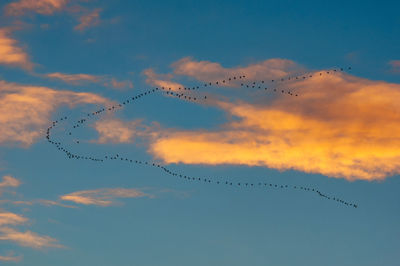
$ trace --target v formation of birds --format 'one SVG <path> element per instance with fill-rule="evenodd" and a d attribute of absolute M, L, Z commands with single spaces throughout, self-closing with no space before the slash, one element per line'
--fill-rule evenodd
<path fill-rule="evenodd" d="M 117 160 L 132 164 L 142 165 L 159 169 L 166 174 L 184 181 L 197 182 L 222 186 L 234 186 L 239 188 L 250 189 L 260 188 L 266 191 L 271 189 L 282 190 L 299 190 L 310 193 L 316 194 L 319 198 L 334 201 L 344 206 L 358 208 L 357 204 L 342 199 L 336 196 L 324 193 L 317 188 L 305 186 L 285 184 L 279 184 L 267 182 L 250 182 L 245 180 L 240 182 L 237 181 L 233 182 L 231 178 L 211 177 L 200 177 L 192 175 L 180 173 L 171 170 L 166 166 L 156 162 L 139 160 L 136 158 L 130 158 L 117 154 L 105 154 L 101 157 L 97 156 L 79 154 L 69 149 L 61 142 L 55 140 L 52 136 L 52 130 L 60 124 L 70 120 L 67 115 L 52 122 L 46 131 L 46 138 L 48 142 L 56 147 L 56 149 L 64 153 L 70 159 L 93 161 L 93 162 L 104 163 Z M 300 95 L 292 89 L 282 89 L 275 86 L 295 80 L 303 80 L 315 77 L 320 77 L 344 71 L 343 67 L 322 72 L 310 73 L 292 77 L 288 77 L 275 80 L 271 80 L 251 81 L 247 80 L 245 75 L 232 76 L 225 79 L 212 82 L 205 83 L 199 86 L 178 88 L 174 90 L 168 87 L 153 88 L 141 93 L 131 96 L 122 102 L 87 113 L 79 119 L 74 122 L 71 127 L 65 134 L 72 135 L 74 130 L 82 126 L 92 118 L 96 118 L 103 114 L 114 112 L 150 95 L 157 93 L 165 94 L 179 99 L 185 101 L 208 101 L 210 97 L 205 96 L 197 97 L 190 94 L 192 91 L 196 91 L 206 87 L 217 86 L 228 86 L 231 84 L 247 88 L 256 88 L 260 90 L 287 95 L 287 96 L 300 97 Z M 75 143 L 80 144 L 79 139 Z M 346 69 L 350 70 L 351 66 Z"/>

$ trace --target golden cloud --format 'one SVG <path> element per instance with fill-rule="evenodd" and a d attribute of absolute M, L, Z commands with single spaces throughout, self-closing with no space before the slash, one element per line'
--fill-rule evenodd
<path fill-rule="evenodd" d="M 283 95 L 273 100 L 262 103 L 253 103 L 241 101 L 233 102 L 217 102 L 216 105 L 240 120 L 229 122 L 216 131 L 188 131 L 170 130 L 154 139 L 148 151 L 166 163 L 205 164 L 215 165 L 222 164 L 238 164 L 254 166 L 264 166 L 281 170 L 293 169 L 309 173 L 318 173 L 332 177 L 345 178 L 349 180 L 361 179 L 366 180 L 381 180 L 388 176 L 400 173 L 400 103 L 400 85 L 377 81 L 372 81 L 344 74 L 338 74 L 312 78 L 294 82 L 288 85 L 298 88 L 301 95 L 297 97 Z M 257 98 L 261 99 L 263 91 L 259 92 Z"/>
<path fill-rule="evenodd" d="M 26 70 L 30 70 L 33 68 L 33 64 L 30 62 L 28 54 L 24 50 L 18 46 L 18 42 L 14 39 L 10 37 L 11 29 L 7 28 L 0 28 L 0 64 L 15 66 L 19 67 Z"/>
<path fill-rule="evenodd" d="M 50 88 L 45 87 L 22 85 L 14 83 L 9 83 L 4 81 L 0 81 L 0 144 L 12 143 L 19 143 L 25 146 L 29 146 L 38 138 L 43 134 L 43 131 L 50 122 L 50 118 L 58 106 L 66 105 L 72 107 L 78 104 L 111 104 L 109 100 L 93 93 L 54 90 Z"/>

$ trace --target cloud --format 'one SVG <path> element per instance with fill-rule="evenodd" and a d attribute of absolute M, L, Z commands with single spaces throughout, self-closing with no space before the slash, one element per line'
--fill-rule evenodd
<path fill-rule="evenodd" d="M 67 74 L 58 72 L 54 72 L 54 73 L 45 74 L 46 77 L 54 79 L 58 79 L 66 83 L 77 85 L 85 82 L 89 82 L 96 83 L 101 81 L 102 77 L 94 75 L 86 74 Z"/>
<path fill-rule="evenodd" d="M 22 258 L 22 256 L 13 256 L 13 252 L 9 252 L 7 255 L 3 256 L 0 255 L 0 261 L 13 262 L 19 262 Z"/>
<path fill-rule="evenodd" d="M 17 214 L 9 212 L 0 212 L 0 240 L 7 241 L 11 241 L 23 246 L 29 247 L 33 248 L 38 249 L 46 247 L 61 247 L 63 246 L 58 244 L 56 239 L 46 236 L 42 236 L 30 231 L 22 232 L 18 231 L 15 229 L 3 225 L 18 225 L 23 224 L 28 222 L 27 218 Z"/>
<path fill-rule="evenodd" d="M 388 62 L 390 63 L 389 64 L 391 67 L 392 72 L 396 73 L 400 73 L 400 60 L 392 60 Z"/>
<path fill-rule="evenodd" d="M 235 76 L 245 75 L 247 80 L 255 80 L 284 77 L 290 74 L 303 70 L 301 66 L 290 60 L 284 59 L 271 59 L 249 65 L 244 67 L 224 68 L 219 63 L 207 61 L 196 61 L 189 57 L 185 57 L 174 63 L 172 65 L 175 74 L 191 77 L 204 82 L 217 80 Z"/>
<path fill-rule="evenodd" d="M 33 64 L 30 62 L 28 54 L 24 50 L 18 46 L 18 42 L 14 39 L 10 37 L 11 29 L 7 28 L 0 28 L 0 64 L 14 66 L 19 67 L 26 70 L 32 70 Z"/>
<path fill-rule="evenodd" d="M 67 105 L 72 108 L 78 104 L 111 104 L 109 100 L 93 93 L 66 91 L 68 90 L 54 90 L 50 88 L 44 87 L 24 85 L 14 83 L 10 83 L 0 80 L 0 144 L 17 143 L 25 146 L 29 146 L 37 139 L 44 134 L 44 130 L 49 123 L 51 117 L 59 106 Z"/>
<path fill-rule="evenodd" d="M 112 78 L 110 83 L 111 87 L 112 87 L 116 89 L 129 88 L 133 88 L 133 86 L 132 82 L 128 80 L 126 81 L 117 81 L 116 79 Z"/>
<path fill-rule="evenodd" d="M 41 199 L 36 199 L 32 200 L 0 200 L 0 204 L 7 203 L 15 205 L 26 205 L 31 206 L 35 204 L 37 204 L 49 207 L 54 206 L 58 206 L 68 208 L 77 208 L 76 206 L 68 205 L 58 202 L 60 201 L 56 201 Z"/>
<path fill-rule="evenodd" d="M 15 16 L 19 16 L 23 15 L 28 12 L 35 12 L 44 15 L 51 15 L 56 12 L 61 10 L 65 7 L 69 0 L 19 0 L 9 4 L 5 7 L 5 11 L 7 15 Z"/>
<path fill-rule="evenodd" d="M 83 31 L 90 27 L 93 27 L 99 24 L 100 22 L 100 14 L 101 10 L 102 9 L 98 8 L 96 9 L 95 9 L 91 12 L 84 15 L 83 15 L 79 18 L 80 24 L 74 27 L 75 30 L 83 32 L 81 31 Z"/>
<path fill-rule="evenodd" d="M 35 249 L 40 249 L 48 247 L 59 248 L 64 247 L 59 244 L 57 240 L 48 236 L 43 236 L 33 232 L 29 231 L 21 232 L 9 227 L 0 227 L 0 240 L 11 241 L 16 243 L 21 246 L 34 248 Z"/>
<path fill-rule="evenodd" d="M 146 83 L 156 87 L 160 87 L 171 88 L 171 90 L 177 91 L 179 89 L 177 88 L 181 88 L 185 87 L 181 84 L 170 80 L 174 77 L 173 76 L 172 74 L 159 74 L 155 73 L 153 69 L 147 69 L 143 71 L 143 73 L 146 77 Z"/>
<path fill-rule="evenodd" d="M 141 191 L 137 189 L 113 188 L 105 188 L 103 189 L 91 190 L 79 191 L 64 195 L 59 197 L 62 200 L 67 201 L 71 201 L 79 204 L 90 205 L 105 206 L 109 206 L 115 203 L 115 198 L 130 198 L 149 197 L 153 196 L 146 194 Z"/>
<path fill-rule="evenodd" d="M 38 200 L 34 200 L 33 203 L 38 203 L 45 206 L 58 206 L 68 208 L 76 208 L 78 207 L 74 206 L 63 204 L 57 201 L 48 200 L 40 199 Z"/>
<path fill-rule="evenodd" d="M 382 180 L 388 176 L 400 173 L 400 106 L 397 101 L 400 97 L 400 85 L 384 82 L 373 81 L 339 73 L 334 75 L 327 75 L 293 82 L 288 85 L 298 89 L 300 97 L 281 96 L 268 101 L 260 90 L 253 102 L 238 100 L 234 102 L 217 101 L 215 105 L 237 119 L 231 120 L 215 131 L 201 130 L 188 131 L 168 129 L 154 139 L 149 148 L 149 152 L 166 163 L 207 164 L 211 165 L 228 164 L 236 164 L 254 166 L 263 166 L 283 170 L 292 169 L 310 173 L 317 173 L 332 177 L 343 178 L 350 180 L 360 179 L 365 180 Z"/>
<path fill-rule="evenodd" d="M 86 83 L 98 83 L 103 85 L 107 87 L 111 87 L 117 89 L 129 88 L 133 88 L 132 82 L 128 80 L 124 81 L 119 81 L 106 75 L 95 75 L 79 73 L 80 74 L 71 74 L 56 72 L 52 73 L 44 74 L 43 76 L 48 78 L 60 80 L 66 83 L 74 85 L 78 85 Z"/>
<path fill-rule="evenodd" d="M 151 133 L 150 128 L 142 124 L 141 125 L 141 120 L 127 121 L 123 121 L 118 119 L 108 118 L 109 119 L 100 120 L 95 123 L 94 126 L 99 135 L 99 139 L 95 142 L 102 143 L 130 143 L 134 142 L 134 138 L 141 136 L 145 136 Z"/>
<path fill-rule="evenodd" d="M 7 175 L 8 176 L 3 176 L 3 181 L 0 182 L 0 189 L 6 187 L 17 187 L 22 183 L 19 180 L 11 176 Z"/>
<path fill-rule="evenodd" d="M 0 210 L 0 226 L 7 225 L 14 225 L 26 223 L 28 220 L 28 219 L 24 217 L 14 213 L 8 212 L 1 212 Z"/>

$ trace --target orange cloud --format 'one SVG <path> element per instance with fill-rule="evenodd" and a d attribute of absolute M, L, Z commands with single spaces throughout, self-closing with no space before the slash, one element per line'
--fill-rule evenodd
<path fill-rule="evenodd" d="M 33 232 L 29 231 L 21 232 L 9 227 L 0 227 L 0 240 L 11 241 L 16 243 L 21 246 L 34 248 L 36 249 L 40 249 L 48 247 L 60 248 L 64 246 L 57 243 L 57 240 L 48 236 L 43 236 Z"/>
<path fill-rule="evenodd" d="M 188 76 L 204 82 L 218 80 L 234 76 L 245 75 L 247 80 L 257 80 L 284 77 L 288 75 L 302 70 L 301 66 L 290 60 L 282 59 L 271 59 L 249 65 L 244 67 L 224 68 L 218 63 L 207 61 L 194 61 L 191 57 L 186 57 L 172 64 L 175 74 L 180 75 Z"/>
<path fill-rule="evenodd" d="M 148 151 L 166 163 L 205 164 L 217 165 L 222 164 L 240 164 L 254 166 L 264 166 L 281 170 L 293 169 L 309 173 L 318 173 L 332 177 L 345 178 L 349 180 L 361 179 L 366 180 L 381 180 L 388 176 L 400 173 L 400 110 L 400 85 L 363 79 L 344 74 L 326 75 L 322 78 L 317 77 L 293 82 L 289 86 L 299 88 L 300 97 L 284 96 L 261 102 L 263 90 L 258 93 L 256 103 L 240 101 L 234 102 L 218 102 L 216 105 L 240 120 L 229 122 L 216 131 L 188 131 L 170 130 L 154 139 Z"/>
<path fill-rule="evenodd" d="M 180 88 L 183 88 L 184 86 L 176 82 L 171 81 L 174 75 L 170 74 L 158 74 L 154 72 L 155 71 L 151 69 L 147 69 L 143 71 L 143 73 L 146 77 L 146 83 L 156 87 L 160 87 L 171 88 L 171 90 L 177 91 L 179 87 Z"/>
<path fill-rule="evenodd" d="M 90 27 L 93 27 L 99 24 L 100 22 L 100 15 L 101 9 L 97 8 L 98 9 L 95 9 L 91 12 L 87 14 L 83 15 L 79 18 L 80 24 L 76 25 L 74 29 L 78 31 L 83 31 Z"/>
<path fill-rule="evenodd" d="M 129 198 L 148 197 L 152 197 L 152 196 L 144 193 L 139 190 L 135 189 L 115 188 L 105 188 L 107 189 L 88 190 L 75 192 L 61 196 L 60 197 L 61 200 L 70 201 L 80 204 L 89 205 L 105 206 L 109 206 L 115 203 L 115 198 Z"/>
<path fill-rule="evenodd" d="M 53 73 L 51 73 L 44 75 L 47 77 L 64 81 L 64 82 L 76 85 L 85 82 L 91 82 L 96 83 L 101 81 L 101 77 L 95 75 L 83 74 L 68 74 L 57 72 Z"/>
<path fill-rule="evenodd" d="M 7 225 L 13 225 L 22 224 L 28 221 L 28 219 L 20 215 L 9 212 L 0 212 L 0 226 Z"/>
<path fill-rule="evenodd" d="M 10 37 L 11 30 L 7 28 L 0 28 L 0 64 L 20 67 L 21 68 L 26 70 L 30 70 L 33 68 L 33 64 L 31 63 L 27 54 L 22 48 L 18 47 L 18 42 L 14 39 Z"/>
<path fill-rule="evenodd" d="M 45 87 L 22 85 L 14 83 L 9 83 L 4 81 L 0 81 L 0 144 L 13 143 L 18 143 L 27 146 L 31 145 L 36 139 L 43 135 L 43 131 L 49 123 L 51 116 L 59 106 L 65 105 L 72 107 L 78 104 L 111 104 L 109 100 L 93 93 L 54 90 L 50 88 Z"/>
<path fill-rule="evenodd" d="M 17 187 L 22 183 L 19 180 L 11 176 L 7 175 L 8 176 L 3 176 L 3 181 L 0 182 L 0 188 L 9 187 Z"/>
<path fill-rule="evenodd" d="M 67 5 L 68 0 L 18 0 L 20 1 L 13 2 L 9 4 L 5 7 L 5 11 L 7 15 L 18 16 L 23 15 L 27 12 L 35 12 L 44 15 L 50 15 L 57 11 L 61 10 Z"/>
<path fill-rule="evenodd" d="M 30 231 L 20 232 L 12 228 L 3 225 L 19 225 L 28 222 L 28 219 L 20 215 L 14 213 L 8 212 L 0 212 L 0 240 L 7 241 L 11 241 L 23 246 L 34 248 L 38 249 L 46 247 L 63 247 L 57 243 L 57 240 L 47 236 L 42 236 Z M 1 260 L 8 260 L 4 256 Z"/>

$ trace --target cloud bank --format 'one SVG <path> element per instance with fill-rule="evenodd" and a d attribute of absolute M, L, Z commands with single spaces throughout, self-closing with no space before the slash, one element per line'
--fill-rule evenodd
<path fill-rule="evenodd" d="M 322 78 L 317 77 L 291 83 L 301 91 L 301 97 L 281 96 L 264 104 L 244 101 L 228 102 L 218 101 L 217 106 L 239 120 L 229 122 L 221 126 L 221 130 L 211 131 L 206 130 L 186 131 L 170 129 L 167 134 L 161 134 L 150 145 L 149 152 L 159 159 L 166 163 L 205 164 L 213 165 L 226 164 L 237 164 L 253 166 L 262 166 L 282 170 L 292 169 L 310 173 L 318 173 L 332 177 L 345 178 L 349 180 L 361 179 L 366 180 L 381 180 L 388 176 L 400 173 L 400 106 L 397 101 L 400 97 L 400 85 L 364 79 L 345 74 L 327 75 Z"/>

